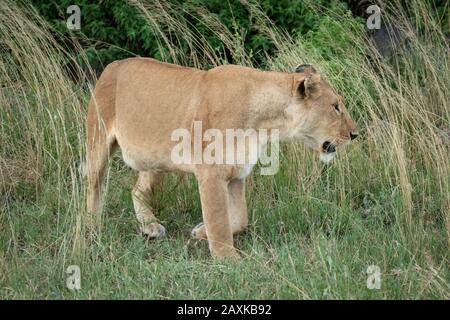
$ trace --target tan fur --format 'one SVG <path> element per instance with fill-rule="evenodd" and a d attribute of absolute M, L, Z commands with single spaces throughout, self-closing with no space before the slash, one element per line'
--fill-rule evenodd
<path fill-rule="evenodd" d="M 138 181 L 132 193 L 135 210 L 143 232 L 154 237 L 162 236 L 165 232 L 164 227 L 157 223 L 153 211 L 145 206 L 140 195 L 149 193 L 161 172 L 173 170 L 194 173 L 198 180 L 204 225 L 198 226 L 193 232 L 196 238 L 207 238 L 212 255 L 219 257 L 238 257 L 237 252 L 233 245 L 233 234 L 242 231 L 248 224 L 244 187 L 244 180 L 240 174 L 243 165 L 174 164 L 171 160 L 171 152 L 176 143 L 170 139 L 174 129 L 185 128 L 191 131 L 194 121 L 202 121 L 203 129 L 216 128 L 223 131 L 228 128 L 279 129 L 281 140 L 301 140 L 321 153 L 323 141 L 331 141 L 338 146 L 349 140 L 349 134 L 356 131 L 356 127 L 342 103 L 342 99 L 332 89 L 315 71 L 307 70 L 293 73 L 267 72 L 235 65 L 220 66 L 207 71 L 173 65 L 146 58 L 132 58 L 112 63 L 107 66 L 97 83 L 89 107 L 87 123 L 88 167 L 88 210 L 94 213 L 100 211 L 101 186 L 108 157 L 115 146 L 119 145 L 125 162 L 134 169 L 140 172 Z M 332 105 L 339 102 L 341 111 L 339 115 Z"/>

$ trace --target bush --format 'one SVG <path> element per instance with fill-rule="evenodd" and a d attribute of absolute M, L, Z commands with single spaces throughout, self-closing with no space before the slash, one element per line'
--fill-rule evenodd
<path fill-rule="evenodd" d="M 57 33 L 70 36 L 80 42 L 85 49 L 91 66 L 97 70 L 101 70 L 107 63 L 133 55 L 149 56 L 161 60 L 174 61 L 167 50 L 158 45 L 158 36 L 155 26 L 150 25 L 142 16 L 135 6 L 136 2 L 120 0 L 116 1 L 106 0 L 93 4 L 88 0 L 81 0 L 76 2 L 81 10 L 81 30 L 73 32 L 68 30 L 66 26 L 66 20 L 69 16 L 65 9 L 74 3 L 70 0 L 58 0 L 50 2 L 43 0 L 31 0 L 32 4 L 38 11 L 51 25 Z M 244 47 L 254 65 L 264 65 L 267 55 L 275 55 L 275 47 L 268 36 L 261 33 L 257 28 L 258 18 L 252 15 L 245 4 L 237 1 L 230 2 L 219 0 L 195 0 L 189 1 L 171 0 L 163 2 L 175 7 L 180 16 L 194 33 L 205 38 L 210 45 L 224 61 L 233 62 L 233 56 L 220 37 L 206 26 L 199 15 L 199 8 L 208 12 L 232 33 L 242 33 Z M 320 37 L 320 29 L 330 24 L 313 11 L 307 2 L 300 2 L 293 0 L 265 0 L 257 3 L 265 14 L 281 29 L 292 35 L 302 35 L 312 32 Z M 329 9 L 345 11 L 347 6 L 344 2 L 320 0 L 314 3 Z M 181 40 L 180 47 L 182 56 L 188 55 L 190 50 L 188 45 L 179 34 Z M 156 1 L 144 1 L 148 5 L 155 6 Z"/>

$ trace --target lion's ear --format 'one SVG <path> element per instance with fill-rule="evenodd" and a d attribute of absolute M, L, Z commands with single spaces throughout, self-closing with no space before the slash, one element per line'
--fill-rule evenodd
<path fill-rule="evenodd" d="M 316 94 L 319 90 L 319 84 L 321 80 L 320 74 L 316 73 L 314 73 L 310 75 L 304 73 L 300 73 L 300 74 L 294 76 L 294 88 L 298 93 L 298 95 L 302 98 L 310 97 L 311 95 Z"/>
<path fill-rule="evenodd" d="M 295 72 L 298 73 L 304 73 L 310 75 L 314 73 L 316 73 L 316 69 L 310 64 L 300 64 L 295 68 Z"/>

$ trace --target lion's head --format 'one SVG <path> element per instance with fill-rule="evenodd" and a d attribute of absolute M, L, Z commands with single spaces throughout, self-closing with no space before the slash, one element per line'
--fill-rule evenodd
<path fill-rule="evenodd" d="M 358 134 L 356 125 L 345 107 L 341 96 L 337 94 L 327 82 L 322 79 L 320 75 L 313 66 L 306 64 L 298 65 L 293 76 L 293 101 L 286 111 L 289 117 L 292 121 L 291 128 L 291 138 L 302 140 L 306 145 L 319 152 L 321 160 L 328 162 L 332 159 L 336 151 L 340 146 L 348 143 L 352 140 L 356 138 Z"/>

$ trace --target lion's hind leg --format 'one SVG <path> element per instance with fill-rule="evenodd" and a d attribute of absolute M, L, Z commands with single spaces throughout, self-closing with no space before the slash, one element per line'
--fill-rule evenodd
<path fill-rule="evenodd" d="M 98 81 L 96 85 L 89 104 L 87 119 L 87 174 L 88 181 L 87 204 L 87 208 L 89 213 L 99 213 L 101 210 L 101 201 L 102 187 L 105 174 L 105 171 L 109 156 L 117 144 L 114 132 L 115 114 L 115 98 L 116 74 L 119 63 L 115 62 L 107 66 Z"/>
<path fill-rule="evenodd" d="M 101 125 L 98 121 L 88 127 L 87 152 L 87 178 L 88 182 L 87 201 L 87 206 L 88 212 L 96 214 L 101 213 L 101 199 L 103 183 L 105 175 L 106 167 L 108 163 L 108 159 L 116 145 L 116 141 L 114 135 Z"/>
<path fill-rule="evenodd" d="M 153 211 L 148 204 L 148 200 L 154 186 L 160 181 L 161 177 L 159 173 L 148 171 L 143 171 L 139 173 L 138 180 L 132 192 L 132 196 L 135 213 L 140 225 L 140 231 L 151 238 L 161 238 L 165 236 L 165 227 L 158 223 Z"/>

